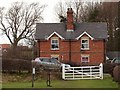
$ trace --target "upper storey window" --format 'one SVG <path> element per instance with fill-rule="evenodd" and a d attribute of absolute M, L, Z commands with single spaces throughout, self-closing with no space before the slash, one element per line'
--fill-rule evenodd
<path fill-rule="evenodd" d="M 84 38 L 82 39 L 81 40 L 81 50 L 89 50 L 89 39 L 85 38 L 87 39 Z"/>
<path fill-rule="evenodd" d="M 59 50 L 59 39 L 57 38 L 51 38 L 51 50 Z"/>

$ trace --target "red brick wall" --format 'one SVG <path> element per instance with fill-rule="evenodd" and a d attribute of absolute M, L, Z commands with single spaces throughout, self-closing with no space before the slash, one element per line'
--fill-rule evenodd
<path fill-rule="evenodd" d="M 73 12 L 72 8 L 68 8 L 67 15 L 67 30 L 74 30 L 73 21 Z"/>
<path fill-rule="evenodd" d="M 89 54 L 89 58 L 90 60 L 89 64 L 99 64 L 103 62 L 104 60 L 104 52 L 105 54 L 104 47 L 105 49 L 104 44 L 104 40 L 91 40 L 89 37 L 89 44 L 90 50 L 81 51 L 80 48 L 81 48 L 80 44 L 81 46 L 81 39 L 74 41 L 71 42 L 71 61 L 76 64 L 81 64 L 81 54 Z M 62 56 L 63 57 L 63 61 L 61 62 L 69 62 L 69 42 L 64 40 L 59 39 L 59 50 L 51 50 L 51 39 L 44 41 L 40 41 L 40 46 L 39 44 L 40 52 L 40 56 L 43 57 L 51 57 L 52 54 L 56 54 L 59 55 L 59 56 L 60 61 Z M 54 34 L 53 37 L 55 36 Z"/>

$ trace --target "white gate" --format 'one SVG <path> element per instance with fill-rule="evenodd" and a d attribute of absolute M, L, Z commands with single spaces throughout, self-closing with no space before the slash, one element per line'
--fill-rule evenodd
<path fill-rule="evenodd" d="M 103 79 L 103 64 L 102 63 L 98 66 L 88 66 L 74 67 L 66 67 L 65 64 L 63 64 L 62 69 L 62 79 L 67 80 L 72 80 L 87 79 Z"/>

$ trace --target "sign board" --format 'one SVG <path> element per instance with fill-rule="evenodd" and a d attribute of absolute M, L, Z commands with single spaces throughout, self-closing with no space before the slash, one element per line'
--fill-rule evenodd
<path fill-rule="evenodd" d="M 33 74 L 35 74 L 35 68 L 33 68 Z"/>

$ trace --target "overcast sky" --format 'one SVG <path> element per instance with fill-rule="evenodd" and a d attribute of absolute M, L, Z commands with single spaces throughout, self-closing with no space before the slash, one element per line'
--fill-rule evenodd
<path fill-rule="evenodd" d="M 18 2 L 16 1 L 20 2 L 24 2 L 29 4 L 30 3 L 35 2 L 39 2 L 41 4 L 46 4 L 47 6 L 44 11 L 42 17 L 43 15 L 43 19 L 44 19 L 43 23 L 54 23 L 58 22 L 55 11 L 55 7 L 58 2 L 63 2 L 63 3 L 67 1 L 67 0 L 0 0 L 0 7 L 4 7 L 9 8 L 13 2 Z M 0 44 L 3 43 L 9 43 L 9 42 L 5 35 L 1 35 L 1 31 L 0 33 Z M 108 1 L 120 1 L 118 0 L 105 0 Z M 68 0 L 70 1 L 80 1 L 78 0 Z M 90 0 L 85 0 L 88 1 L 92 1 Z M 99 0 L 102 1 L 104 0 Z M 97 0 L 93 0 L 95 1 Z"/>
<path fill-rule="evenodd" d="M 0 0 L 0 7 L 2 7 L 9 8 L 13 2 L 18 2 L 16 1 L 20 2 L 24 2 L 29 4 L 33 2 L 39 2 L 41 6 L 42 5 L 45 5 L 43 4 L 47 5 L 47 6 L 44 11 L 42 16 L 44 20 L 43 19 L 43 23 L 54 23 L 58 22 L 57 18 L 55 14 L 55 5 L 59 2 L 61 1 L 64 2 L 64 0 Z M 9 42 L 5 35 L 2 35 L 0 32 L 0 44 L 3 43 L 9 43 Z"/>
<path fill-rule="evenodd" d="M 44 23 L 52 23 L 57 21 L 54 19 L 56 17 L 54 11 L 55 11 L 54 7 L 55 9 L 55 5 L 59 2 L 57 1 L 64 1 L 62 0 L 0 0 L 0 6 L 3 7 L 1 6 L 7 7 L 7 8 L 11 6 L 11 3 L 18 1 L 19 2 L 24 2 L 29 4 L 33 2 L 39 2 L 41 4 L 46 4 L 47 6 L 44 11 L 43 13 Z"/>

